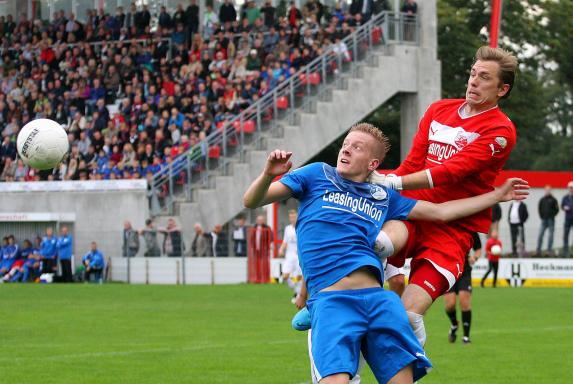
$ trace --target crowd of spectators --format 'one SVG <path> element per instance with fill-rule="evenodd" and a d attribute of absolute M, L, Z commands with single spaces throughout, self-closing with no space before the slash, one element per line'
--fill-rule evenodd
<path fill-rule="evenodd" d="M 262 247 L 269 251 L 273 239 L 270 227 L 266 223 L 265 215 L 258 215 L 253 225 L 248 224 L 246 218 L 243 214 L 239 214 L 227 227 L 217 223 L 211 230 L 207 229 L 200 223 L 195 223 L 193 227 L 193 233 L 190 238 L 186 238 L 176 221 L 172 218 L 168 219 L 167 226 L 163 228 L 157 227 L 151 219 L 146 220 L 145 227 L 139 230 L 133 228 L 129 221 L 124 222 L 122 249 L 122 257 L 133 257 L 140 255 L 147 257 L 158 257 L 162 256 L 173 257 L 189 256 L 194 257 L 246 257 L 248 252 L 248 245 L 252 246 L 255 251 Z M 143 238 L 144 247 L 141 247 L 140 238 Z"/>
<path fill-rule="evenodd" d="M 348 8 L 339 2 L 330 10 L 317 0 L 308 0 L 300 10 L 292 3 L 281 13 L 267 1 L 259 8 L 250 0 L 239 10 L 227 0 L 216 11 L 208 5 L 200 21 L 196 0 L 191 0 L 187 6 L 179 5 L 172 14 L 162 7 L 157 17 L 152 16 L 145 5 L 139 8 L 132 4 L 126 13 L 120 6 L 114 16 L 101 10 L 88 10 L 85 23 L 79 22 L 73 13 L 55 12 L 52 21 L 28 20 L 22 15 L 17 22 L 10 16 L 0 18 L 0 130 L 2 137 L 0 152 L 0 181 L 37 181 L 41 176 L 18 159 L 15 141 L 20 128 L 34 118 L 51 118 L 66 127 L 71 145 L 69 157 L 48 176 L 48 180 L 90 180 L 150 177 L 217 129 L 218 124 L 232 118 L 323 52 L 330 45 L 342 44 L 341 40 L 375 13 L 388 8 L 386 1 L 354 0 Z M 203 147 L 201 156 L 206 156 L 207 149 Z"/>

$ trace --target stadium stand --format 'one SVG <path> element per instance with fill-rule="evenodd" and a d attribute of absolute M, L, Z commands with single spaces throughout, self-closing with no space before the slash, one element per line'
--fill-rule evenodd
<path fill-rule="evenodd" d="M 88 11 L 85 22 L 81 24 L 73 15 L 58 11 L 52 21 L 28 20 L 22 15 L 16 24 L 11 16 L 0 17 L 0 129 L 3 139 L 0 149 L 0 181 L 38 181 L 41 176 L 18 160 L 14 144 L 20 128 L 34 118 L 50 118 L 64 125 L 69 133 L 71 152 L 67 160 L 47 178 L 51 180 L 85 180 L 150 178 L 172 163 L 176 157 L 194 147 L 194 171 L 201 172 L 207 162 L 221 157 L 221 146 L 207 144 L 206 137 L 224 127 L 225 123 L 285 81 L 332 45 L 346 60 L 352 60 L 352 54 L 341 40 L 363 23 L 360 13 L 351 14 L 337 6 L 330 13 L 311 0 L 300 11 L 293 6 L 286 15 L 277 17 L 265 5 L 262 13 L 251 5 L 241 13 L 241 20 L 231 21 L 225 12 L 216 13 L 197 34 L 180 5 L 172 15 L 163 9 L 156 21 L 145 8 L 125 14 L 119 8 L 115 16 L 94 10 Z M 254 133 L 254 121 L 234 122 L 236 133 Z M 299 78 L 302 86 L 318 85 L 322 79 L 317 72 Z M 276 110 L 287 109 L 289 102 L 287 97 L 276 101 Z M 229 145 L 238 144 L 236 135 L 230 139 Z M 380 39 L 382 34 L 378 30 L 371 38 Z M 225 23 L 219 23 L 218 17 L 224 15 Z M 267 118 L 273 117 L 270 109 Z"/>

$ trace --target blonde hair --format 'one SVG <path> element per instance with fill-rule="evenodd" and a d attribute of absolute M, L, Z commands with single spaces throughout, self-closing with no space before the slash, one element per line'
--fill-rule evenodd
<path fill-rule="evenodd" d="M 378 157 L 379 161 L 382 162 L 390 148 L 390 142 L 387 136 L 379 129 L 373 125 L 368 123 L 358 123 L 351 128 L 349 132 L 356 132 L 354 131 L 362 132 L 368 134 L 373 137 L 376 141 L 378 145 L 374 149 L 374 153 L 376 157 Z"/>
<path fill-rule="evenodd" d="M 511 91 L 513 87 L 514 82 L 518 65 L 517 58 L 511 53 L 500 48 L 494 48 L 487 46 L 482 46 L 477 51 L 475 57 L 475 61 L 479 60 L 482 61 L 495 61 L 499 66 L 498 78 L 499 77 L 501 84 L 509 84 L 509 89 L 505 95 L 501 97 L 503 99 L 509 97 Z"/>

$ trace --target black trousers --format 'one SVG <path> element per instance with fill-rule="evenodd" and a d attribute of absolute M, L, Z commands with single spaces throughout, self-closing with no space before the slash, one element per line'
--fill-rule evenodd
<path fill-rule="evenodd" d="M 91 282 L 91 277 L 93 274 L 95 281 L 96 282 L 100 282 L 98 281 L 102 278 L 103 270 L 102 268 L 94 269 L 96 268 L 91 268 L 90 270 L 86 269 L 84 274 L 86 283 L 87 282 Z"/>
<path fill-rule="evenodd" d="M 72 275 L 71 260 L 60 260 L 60 262 L 62 273 L 63 282 L 72 282 L 73 280 Z"/>
<path fill-rule="evenodd" d="M 499 261 L 489 261 L 489 265 L 488 269 L 483 277 L 481 281 L 482 286 L 489 273 L 493 271 L 493 286 L 495 287 L 497 282 L 497 278 L 499 263 Z"/>
<path fill-rule="evenodd" d="M 42 262 L 42 273 L 56 273 L 57 269 L 57 260 L 55 259 L 43 259 Z"/>
<path fill-rule="evenodd" d="M 514 256 L 518 255 L 517 254 L 517 245 L 518 235 L 521 227 L 521 232 L 520 237 L 522 244 L 525 244 L 523 224 L 511 224 L 510 222 L 510 231 L 512 246 L 512 251 Z"/>

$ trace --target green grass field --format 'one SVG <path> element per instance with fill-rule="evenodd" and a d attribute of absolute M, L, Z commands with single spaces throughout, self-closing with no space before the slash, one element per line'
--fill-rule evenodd
<path fill-rule="evenodd" d="M 297 384 L 310 382 L 305 333 L 290 330 L 290 320 L 295 311 L 285 286 L 130 286 L 114 284 L 104 285 L 4 285 L 0 286 L 0 333 L 2 337 L 0 352 L 0 383 L 284 383 Z M 573 289 L 478 289 L 474 295 L 474 322 L 471 345 L 449 344 L 446 338 L 448 323 L 439 300 L 427 315 L 428 344 L 426 350 L 436 367 L 421 383 L 571 383 L 573 339 Z M 362 383 L 374 383 L 373 375 L 366 371 Z"/>

